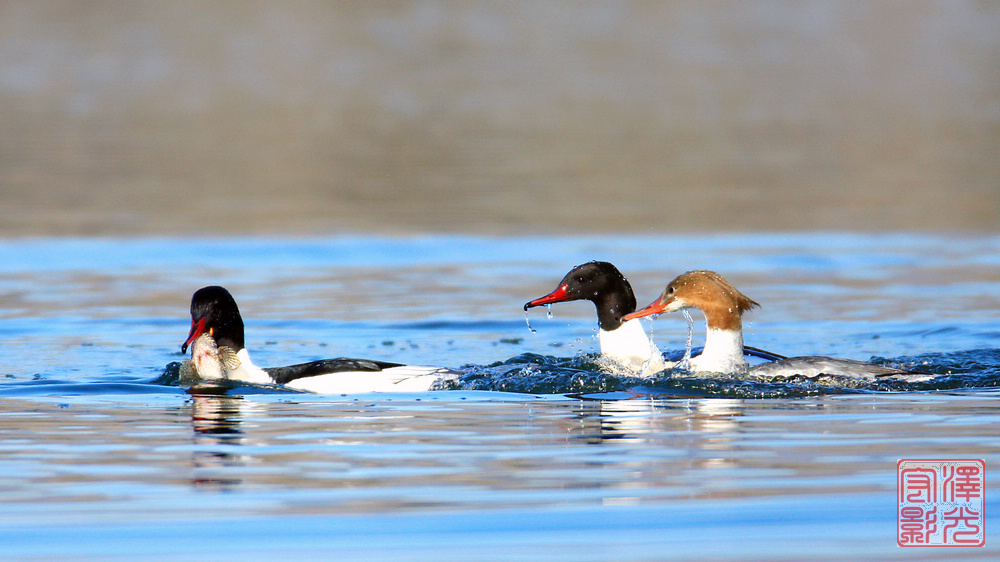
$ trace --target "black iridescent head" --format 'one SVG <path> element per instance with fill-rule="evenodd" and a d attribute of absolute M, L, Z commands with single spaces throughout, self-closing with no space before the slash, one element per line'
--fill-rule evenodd
<path fill-rule="evenodd" d="M 593 261 L 574 267 L 563 279 L 555 290 L 547 295 L 526 303 L 524 309 L 560 302 L 579 300 L 588 300 L 594 303 L 597 310 L 600 329 L 613 330 L 621 326 L 621 317 L 636 310 L 636 300 L 629 282 L 614 265 L 607 262 Z"/>
<path fill-rule="evenodd" d="M 192 321 L 191 328 L 188 338 L 181 347 L 184 354 L 188 346 L 203 333 L 209 333 L 216 341 L 217 345 L 231 347 L 235 352 L 244 348 L 244 325 L 237 304 L 229 291 L 220 286 L 208 286 L 196 291 L 192 297 L 190 309 Z"/>

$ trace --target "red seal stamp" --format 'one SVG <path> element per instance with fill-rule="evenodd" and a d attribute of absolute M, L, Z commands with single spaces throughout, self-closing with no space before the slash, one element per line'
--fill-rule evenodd
<path fill-rule="evenodd" d="M 902 459 L 897 462 L 897 544 L 902 547 L 980 547 L 985 545 L 985 461 L 973 459 Z"/>

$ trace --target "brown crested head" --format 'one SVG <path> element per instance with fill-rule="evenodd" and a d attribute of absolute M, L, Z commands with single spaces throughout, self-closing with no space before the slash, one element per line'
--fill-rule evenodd
<path fill-rule="evenodd" d="M 709 328 L 720 329 L 742 329 L 741 317 L 743 313 L 761 305 L 743 294 L 715 271 L 697 270 L 682 274 L 670 282 L 662 294 L 659 302 L 662 307 L 669 310 L 678 310 L 684 308 L 697 308 L 704 313 Z"/>

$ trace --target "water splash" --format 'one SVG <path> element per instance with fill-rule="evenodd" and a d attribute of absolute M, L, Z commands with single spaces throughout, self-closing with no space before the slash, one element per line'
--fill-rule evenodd
<path fill-rule="evenodd" d="M 685 346 L 685 352 L 679 366 L 685 369 L 690 369 L 690 362 L 692 353 L 694 324 L 693 319 L 687 309 L 682 309 L 681 311 L 688 325 L 688 333 Z"/>
<path fill-rule="evenodd" d="M 609 362 L 597 354 L 581 353 L 571 357 L 557 357 L 527 353 L 491 365 L 465 365 L 458 388 L 462 390 L 485 390 L 541 394 L 560 394 L 592 399 L 679 398 L 699 397 L 714 398 L 786 398 L 824 395 L 927 391 L 1000 387 L 1000 351 L 992 349 L 889 359 L 872 358 L 872 364 L 888 364 L 903 368 L 912 368 L 940 375 L 928 381 L 874 380 L 825 375 L 815 376 L 766 377 L 749 374 L 692 374 L 679 367 L 663 371 L 652 376 L 640 376 L 631 371 L 609 368 Z"/>
<path fill-rule="evenodd" d="M 823 375 L 809 377 L 800 375 L 771 377 L 751 374 L 692 374 L 680 367 L 665 370 L 650 376 L 641 376 L 633 371 L 613 368 L 614 362 L 594 353 L 578 353 L 568 358 L 529 353 L 519 354 L 504 361 L 486 365 L 468 364 L 458 369 L 463 373 L 459 380 L 444 386 L 441 390 L 483 390 L 538 394 L 559 394 L 591 399 L 680 398 L 700 397 L 711 398 L 786 398 L 824 395 L 913 392 L 977 389 L 994 391 L 1000 387 L 1000 349 L 976 349 L 964 351 L 892 358 L 872 357 L 870 363 L 920 371 L 939 376 L 926 381 L 875 380 Z M 45 385 L 23 383 L 19 388 L 7 387 L 6 392 L 22 395 L 56 391 L 63 393 L 84 391 L 135 393 L 138 385 L 99 385 L 55 384 L 48 380 Z M 233 388 L 221 387 L 216 391 L 240 395 L 291 391 L 280 387 L 233 383 Z M 149 381 L 150 385 L 184 386 L 179 379 L 180 362 L 171 362 L 159 378 Z"/>

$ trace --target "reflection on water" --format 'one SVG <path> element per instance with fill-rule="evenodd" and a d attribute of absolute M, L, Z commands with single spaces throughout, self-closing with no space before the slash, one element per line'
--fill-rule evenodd
<path fill-rule="evenodd" d="M 677 411 L 678 403 L 670 403 L 642 398 L 631 400 L 584 401 L 578 406 L 574 419 L 577 423 L 566 428 L 570 441 L 596 445 L 611 440 L 627 440 L 645 444 L 652 444 L 651 437 L 662 432 L 705 432 L 718 434 L 717 438 L 724 441 L 724 435 L 735 431 L 744 406 L 744 401 L 725 399 L 686 400 L 679 403 L 684 407 Z"/>
<path fill-rule="evenodd" d="M 232 468 L 245 466 L 247 457 L 238 449 L 246 441 L 242 427 L 243 414 L 241 409 L 252 407 L 244 404 L 242 398 L 217 395 L 196 394 L 192 396 L 190 403 L 194 450 L 192 454 L 192 484 L 200 488 L 216 490 L 225 490 L 233 488 L 242 482 L 242 478 L 233 476 Z"/>
<path fill-rule="evenodd" d="M 456 547 L 475 560 L 491 545 L 526 545 L 527 553 L 565 559 L 566 543 L 595 557 L 658 558 L 683 546 L 693 560 L 709 545 L 718 558 L 746 558 L 746 543 L 717 537 L 771 538 L 770 550 L 751 551 L 800 559 L 822 552 L 841 559 L 861 545 L 873 560 L 893 557 L 895 464 L 899 458 L 982 458 L 992 467 L 1000 454 L 998 392 L 983 386 L 1000 378 L 996 289 L 1000 241 L 996 236 L 799 235 L 513 238 L 498 239 L 449 237 L 282 240 L 41 240 L 0 242 L 0 328 L 7 352 L 0 355 L 0 540 L 8 557 L 181 559 L 180 548 L 192 559 L 308 555 L 349 544 L 396 560 L 423 543 L 427 560 L 453 559 Z M 239 388 L 224 396 L 193 394 L 159 380 L 165 364 L 180 361 L 179 345 L 189 331 L 189 294 L 209 282 L 222 283 L 239 295 L 250 347 L 261 365 L 280 365 L 339 355 L 479 368 L 478 375 L 524 379 L 525 359 L 537 360 L 536 375 L 603 376 L 585 365 L 597 347 L 593 306 L 566 306 L 525 326 L 521 303 L 550 286 L 570 265 L 599 257 L 611 259 L 627 273 L 637 293 L 653 298 L 677 270 L 721 264 L 762 306 L 746 329 L 748 342 L 788 354 L 823 353 L 843 357 L 907 357 L 951 378 L 941 389 L 754 400 L 706 398 L 711 380 L 671 387 L 601 392 L 575 397 L 465 390 L 404 395 L 323 396 Z M 688 335 L 683 317 L 666 315 L 652 325 L 657 345 L 680 352 Z M 1000 550 L 1000 528 L 987 527 L 987 553 Z M 997 473 L 987 470 L 987 490 L 998 490 Z"/>
<path fill-rule="evenodd" d="M 892 512 L 897 458 L 995 458 L 1000 452 L 994 429 L 1000 421 L 995 392 L 981 390 L 963 395 L 873 395 L 754 401 L 703 399 L 583 401 L 458 391 L 370 399 L 264 395 L 239 397 L 192 395 L 182 409 L 167 401 L 123 401 L 103 406 L 85 397 L 57 402 L 0 398 L 0 448 L 3 452 L 0 495 L 6 500 L 0 523 L 60 525 L 88 521 L 97 513 L 103 523 L 133 524 L 138 513 L 147 524 L 181 520 L 200 525 L 254 517 L 277 522 L 291 515 L 399 516 L 457 510 L 471 517 L 503 517 L 507 510 L 616 508 L 629 510 L 670 506 L 670 512 L 695 514 L 719 501 L 754 500 L 736 526 L 778 533 L 794 522 L 801 498 L 812 497 L 814 518 L 839 497 L 870 513 Z M 860 532 L 830 519 L 826 530 L 841 543 Z M 666 538 L 678 532 L 670 520 L 643 519 L 642 528 L 662 528 Z M 752 515 L 762 509 L 771 514 L 766 521 L 756 521 Z M 604 515 L 616 518 L 642 515 L 627 511 Z M 886 521 L 886 544 L 892 546 L 891 522 Z M 989 471 L 987 490 L 999 484 Z"/>
<path fill-rule="evenodd" d="M 886 429 L 854 425 L 858 405 L 849 402 L 801 401 L 750 402 L 720 399 L 660 400 L 460 402 L 455 397 L 489 397 L 449 391 L 430 403 L 369 401 L 291 403 L 195 394 L 190 401 L 192 439 L 190 483 L 198 490 L 322 490 L 324 510 L 346 512 L 434 507 L 471 507 L 593 503 L 607 505 L 687 498 L 778 496 L 788 493 L 836 493 L 839 488 L 879 490 L 863 478 L 830 483 L 816 479 L 833 470 L 862 474 L 885 461 Z M 284 510 L 316 510 L 313 499 L 291 495 Z M 811 441 L 822 438 L 790 455 L 784 450 L 788 443 Z M 800 414 L 818 417 L 825 412 L 832 423 L 812 422 Z M 844 457 L 832 465 L 822 460 Z M 577 490 L 565 496 L 558 489 Z M 871 443 L 859 448 L 849 443 Z"/>
<path fill-rule="evenodd" d="M 191 483 L 195 489 L 234 492 L 243 485 L 257 487 L 268 482 L 294 487 L 318 485 L 326 489 L 354 490 L 387 487 L 405 495 L 408 488 L 470 486 L 488 490 L 544 490 L 560 479 L 565 487 L 591 489 L 603 505 L 634 503 L 649 494 L 634 489 L 671 487 L 662 479 L 706 469 L 738 468 L 738 462 L 729 456 L 738 441 L 745 402 L 737 400 L 694 400 L 678 402 L 624 400 L 537 404 L 528 409 L 527 424 L 508 418 L 524 408 L 520 404 L 486 405 L 484 424 L 434 429 L 443 423 L 432 416 L 375 413 L 385 408 L 352 407 L 327 420 L 315 420 L 324 430 L 301 437 L 284 428 L 271 429 L 273 419 L 282 417 L 276 406 L 238 397 L 195 394 L 189 402 L 193 435 Z M 442 458 L 413 458 L 401 465 L 392 451 L 407 451 L 403 444 L 416 442 L 431 450 L 440 450 Z M 493 434 L 493 453 L 485 456 L 462 450 L 479 448 L 461 434 L 468 432 Z M 340 499 L 340 509 L 378 509 L 381 504 L 373 498 L 362 501 L 349 494 Z M 382 508 L 410 506 L 429 500 L 386 499 Z M 530 442 L 532 448 L 551 448 L 551 453 L 524 455 L 513 450 Z M 439 505 L 459 505 L 466 502 L 453 493 L 432 500 Z M 456 471 L 455 455 L 473 464 Z M 622 453 L 646 449 L 642 461 Z M 697 498 L 700 494 L 693 489 L 670 494 Z M 489 428 L 495 415 L 505 422 L 499 430 Z M 619 475 L 613 478 L 591 474 L 594 470 Z M 299 439 L 309 439 L 308 450 L 298 448 Z M 279 450 L 290 446 L 299 452 L 284 455 Z M 566 453 L 581 444 L 588 447 L 576 453 Z M 451 401 L 434 408 L 453 409 Z M 380 473 L 391 474 L 391 483 L 384 481 Z M 660 457 L 665 451 L 670 461 L 666 465 Z M 334 473 L 321 468 L 327 464 L 338 471 Z M 383 448 L 389 456 L 371 451 Z"/>

